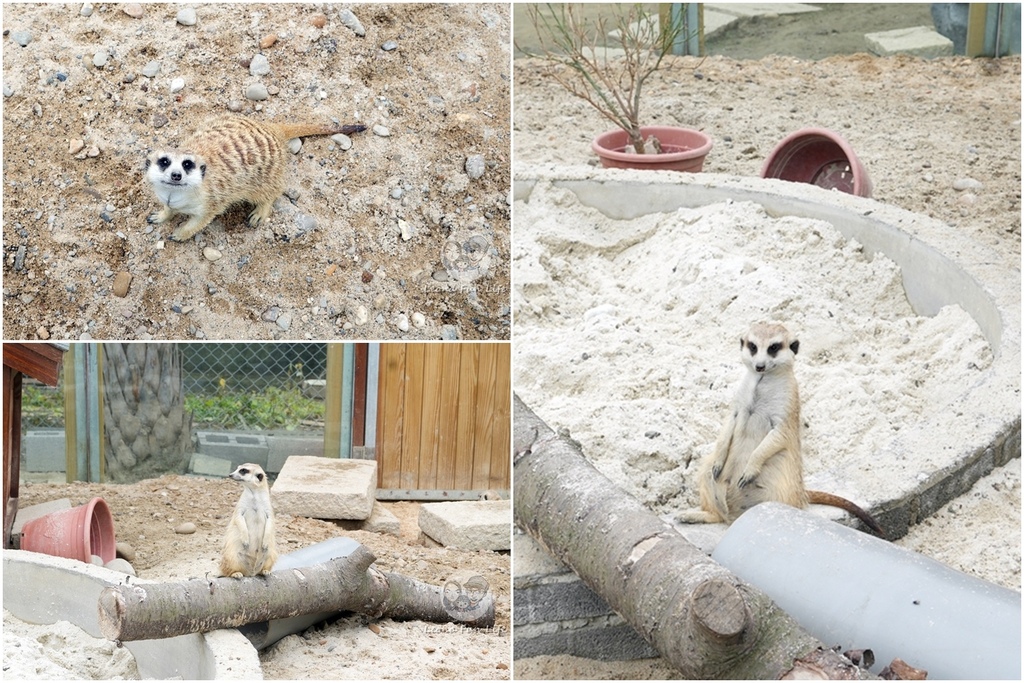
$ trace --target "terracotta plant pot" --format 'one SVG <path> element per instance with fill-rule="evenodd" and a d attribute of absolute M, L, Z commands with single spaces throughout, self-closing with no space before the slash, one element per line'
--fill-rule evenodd
<path fill-rule="evenodd" d="M 761 172 L 762 178 L 774 178 L 817 185 L 826 189 L 833 189 L 863 197 L 871 197 L 872 187 L 866 169 L 847 142 L 839 135 L 826 129 L 816 128 L 805 128 L 792 133 L 780 142 L 767 158 Z"/>
<path fill-rule="evenodd" d="M 602 165 L 607 168 L 620 168 L 698 172 L 702 170 L 705 158 L 713 146 L 712 138 L 699 131 L 679 127 L 663 126 L 641 127 L 641 133 L 645 140 L 653 134 L 662 144 L 662 154 L 641 154 L 629 153 L 622 151 L 629 143 L 628 134 L 621 129 L 607 132 L 597 136 L 593 141 L 592 148 L 601 159 Z"/>
<path fill-rule="evenodd" d="M 52 513 L 26 523 L 22 529 L 21 549 L 74 559 L 89 563 L 92 556 L 99 556 L 105 564 L 116 558 L 116 546 L 113 521 L 110 509 L 102 498 L 91 499 L 88 504 Z"/>

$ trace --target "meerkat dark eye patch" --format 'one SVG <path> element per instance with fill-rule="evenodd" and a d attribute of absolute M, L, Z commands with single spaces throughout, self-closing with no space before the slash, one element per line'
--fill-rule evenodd
<path fill-rule="evenodd" d="M 182 167 L 185 172 L 188 173 L 195 169 L 195 162 L 189 159 L 185 159 L 182 163 Z"/>
<path fill-rule="evenodd" d="M 776 342 L 770 345 L 767 350 L 769 356 L 774 357 L 778 354 L 782 347 L 781 343 Z"/>
<path fill-rule="evenodd" d="M 240 467 L 239 472 L 241 475 L 245 475 L 250 473 L 250 470 L 247 468 L 241 468 Z"/>
<path fill-rule="evenodd" d="M 171 165 L 171 161 L 169 157 L 165 156 L 162 156 L 157 159 L 157 165 L 161 170 L 165 170 Z"/>
<path fill-rule="evenodd" d="M 746 346 L 750 354 L 753 356 L 757 354 L 758 348 L 756 344 L 752 342 L 747 342 Z"/>

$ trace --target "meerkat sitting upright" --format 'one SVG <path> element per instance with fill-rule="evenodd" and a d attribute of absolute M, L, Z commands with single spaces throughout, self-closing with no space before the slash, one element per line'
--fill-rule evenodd
<path fill-rule="evenodd" d="M 177 241 L 187 240 L 207 226 L 212 220 L 236 203 L 247 202 L 256 205 L 248 217 L 249 226 L 255 226 L 271 215 L 273 202 L 285 191 L 285 168 L 287 161 L 287 142 L 292 138 L 315 135 L 349 134 L 366 130 L 363 125 L 333 125 L 264 123 L 238 116 L 222 116 L 214 119 L 199 128 L 181 150 L 162 150 L 152 152 L 147 159 L 145 177 L 164 208 L 148 217 L 149 223 L 162 224 L 180 212 L 190 218 L 173 232 L 170 239 Z"/>
<path fill-rule="evenodd" d="M 235 578 L 269 574 L 277 558 L 275 542 L 275 522 L 266 475 L 260 466 L 248 463 L 239 466 L 229 477 L 244 484 L 244 488 L 228 526 L 220 566 L 221 575 Z"/>
<path fill-rule="evenodd" d="M 741 381 L 731 410 L 710 457 L 705 458 L 697 475 L 702 509 L 681 512 L 676 519 L 685 523 L 718 522 L 731 523 L 746 510 L 761 502 L 776 501 L 802 508 L 811 503 L 840 507 L 860 519 L 879 536 L 884 537 L 884 532 L 870 515 L 850 501 L 828 493 L 806 490 L 803 483 L 800 438 L 800 400 L 793 365 L 800 344 L 782 324 L 755 323 L 740 340 L 742 360 L 748 370 Z"/>

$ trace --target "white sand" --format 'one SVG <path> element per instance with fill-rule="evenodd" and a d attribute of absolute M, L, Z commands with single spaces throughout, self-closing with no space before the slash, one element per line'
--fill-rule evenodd
<path fill-rule="evenodd" d="M 3 679 L 8 680 L 43 679 L 54 680 L 80 679 L 111 680 L 131 680 L 139 678 L 134 659 L 127 648 L 117 648 L 111 641 L 92 637 L 79 627 L 64 620 L 50 625 L 34 625 L 17 619 L 4 609 L 3 656 Z"/>
<path fill-rule="evenodd" d="M 712 447 L 740 374 L 738 338 L 752 320 L 769 319 L 785 322 L 802 340 L 796 368 L 803 404 L 805 470 L 808 487 L 837 493 L 866 506 L 879 501 L 878 483 L 888 470 L 874 455 L 904 426 L 941 407 L 976 379 L 992 361 L 989 346 L 971 317 L 958 307 L 948 307 L 932 318 L 915 315 L 904 295 L 898 266 L 882 255 L 868 256 L 856 242 L 846 241 L 832 225 L 811 219 L 773 218 L 753 203 L 732 203 L 620 221 L 580 205 L 572 193 L 541 182 L 527 202 L 516 203 L 516 390 L 546 421 L 568 428 L 600 470 L 662 515 L 697 504 L 696 492 L 687 484 L 700 460 Z"/>

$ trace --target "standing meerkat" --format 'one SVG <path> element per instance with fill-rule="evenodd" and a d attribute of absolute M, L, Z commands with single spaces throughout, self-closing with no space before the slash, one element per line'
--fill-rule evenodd
<path fill-rule="evenodd" d="M 335 125 L 263 123 L 237 116 L 220 116 L 202 125 L 182 149 L 153 151 L 147 158 L 145 176 L 164 209 L 149 216 L 149 223 L 162 224 L 177 214 L 185 214 L 190 218 L 172 233 L 171 240 L 184 241 L 201 231 L 215 218 L 235 203 L 246 202 L 256 205 L 248 217 L 249 226 L 255 226 L 271 215 L 273 202 L 285 191 L 285 169 L 287 161 L 287 141 L 297 137 L 316 135 L 349 134 L 366 130 L 362 125 Z"/>
<path fill-rule="evenodd" d="M 229 477 L 243 483 L 244 487 L 227 529 L 220 567 L 221 575 L 234 578 L 269 574 L 277 558 L 275 542 L 275 522 L 265 473 L 260 466 L 248 463 L 239 466 Z"/>
<path fill-rule="evenodd" d="M 742 360 L 748 371 L 740 382 L 732 408 L 710 457 L 705 458 L 697 475 L 702 509 L 683 511 L 676 517 L 679 521 L 689 523 L 732 522 L 748 509 L 761 502 L 778 501 L 803 509 L 810 503 L 839 507 L 856 516 L 878 535 L 885 538 L 884 532 L 870 515 L 853 503 L 836 495 L 804 489 L 800 436 L 800 400 L 793 364 L 800 344 L 782 324 L 755 323 L 740 340 Z"/>

